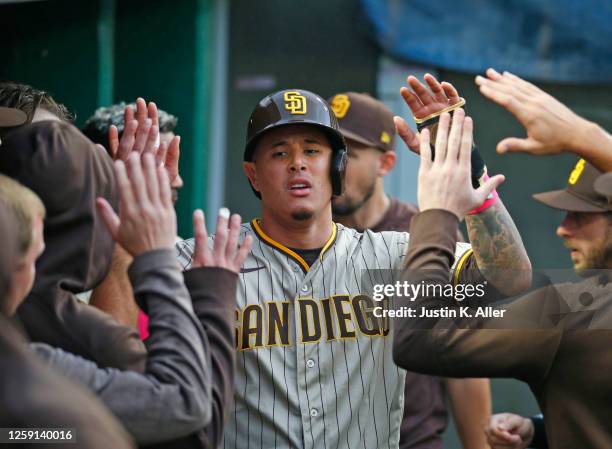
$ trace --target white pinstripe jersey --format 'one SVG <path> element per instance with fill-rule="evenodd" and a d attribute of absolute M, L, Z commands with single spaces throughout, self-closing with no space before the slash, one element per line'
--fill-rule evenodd
<path fill-rule="evenodd" d="M 399 232 L 361 233 L 338 224 L 317 259 L 311 267 L 297 254 L 267 236 L 254 219 L 250 224 L 242 224 L 240 242 L 248 233 L 254 237 L 253 247 L 243 266 L 237 296 L 236 326 L 237 364 L 234 408 L 226 428 L 224 445 L 226 449 L 248 448 L 363 449 L 394 448 L 398 446 L 403 407 L 404 372 L 392 362 L 392 340 L 388 325 L 372 315 L 371 284 L 393 281 L 381 278 L 383 270 L 399 270 L 408 245 L 408 234 Z M 194 245 L 192 238 L 177 244 L 179 259 L 184 268 L 189 268 Z M 458 244 L 458 253 L 464 254 L 470 245 Z"/>

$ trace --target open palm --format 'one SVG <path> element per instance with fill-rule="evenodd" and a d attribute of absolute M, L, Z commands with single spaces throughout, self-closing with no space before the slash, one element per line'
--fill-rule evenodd
<path fill-rule="evenodd" d="M 424 79 L 429 89 L 414 76 L 408 76 L 407 82 L 411 89 L 404 87 L 400 88 L 400 93 L 415 118 L 420 119 L 440 111 L 461 101 L 459 94 L 452 84 L 445 82 L 439 83 L 437 79 L 431 74 L 425 74 Z"/>

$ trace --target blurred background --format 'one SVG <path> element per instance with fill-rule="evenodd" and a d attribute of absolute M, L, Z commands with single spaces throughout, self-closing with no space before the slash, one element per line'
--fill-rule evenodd
<path fill-rule="evenodd" d="M 185 182 L 177 207 L 180 235 L 191 237 L 191 210 L 200 206 L 214 218 L 216 209 L 226 205 L 247 220 L 258 214 L 259 204 L 241 171 L 242 155 L 248 116 L 258 100 L 274 90 L 297 87 L 311 90 L 326 98 L 343 91 L 369 92 L 383 100 L 396 114 L 411 117 L 398 92 L 408 74 L 423 75 L 426 71 L 454 84 L 466 101 L 468 111 L 475 121 L 475 137 L 491 173 L 505 173 L 507 180 L 499 192 L 518 225 L 535 268 L 570 268 L 569 255 L 554 232 L 563 215 L 533 201 L 530 194 L 563 187 L 576 158 L 567 155 L 550 158 L 495 154 L 495 146 L 502 137 L 523 135 L 522 129 L 509 114 L 481 97 L 472 79 L 488 67 L 509 70 L 536 83 L 578 112 L 610 130 L 612 125 L 612 25 L 612 3 L 592 0 L 315 0 L 304 2 L 281 0 L 92 0 L 0 1 L 0 78 L 29 84 L 48 91 L 77 115 L 76 126 L 81 126 L 97 107 L 141 96 L 180 118 L 176 132 L 181 135 L 181 175 Z M 386 180 L 389 193 L 407 201 L 416 202 L 417 159 L 398 141 L 399 165 Z M 527 388 L 514 380 L 494 380 L 494 410 L 531 414 L 538 409 Z M 452 428 L 446 435 L 447 448 L 461 447 Z"/>

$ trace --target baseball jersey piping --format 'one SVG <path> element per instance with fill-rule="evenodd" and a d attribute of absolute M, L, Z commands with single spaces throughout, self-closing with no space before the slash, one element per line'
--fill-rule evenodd
<path fill-rule="evenodd" d="M 259 223 L 259 219 L 252 219 L 251 224 L 252 228 L 258 238 L 268 245 L 280 251 L 299 263 L 304 272 L 308 272 L 310 268 L 309 264 L 298 254 L 287 247 L 271 238 L 264 232 Z M 320 260 L 324 254 L 331 246 L 335 242 L 337 235 L 337 225 L 332 221 L 333 229 L 330 237 L 323 247 L 319 256 Z"/>

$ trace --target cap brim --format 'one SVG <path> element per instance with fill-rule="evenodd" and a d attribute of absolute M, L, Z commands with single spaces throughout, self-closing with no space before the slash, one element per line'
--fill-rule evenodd
<path fill-rule="evenodd" d="M 597 178 L 594 183 L 594 188 L 596 192 L 607 197 L 608 199 L 612 199 L 612 172 L 601 175 Z"/>
<path fill-rule="evenodd" d="M 559 190 L 555 191 L 551 191 L 532 195 L 534 199 L 552 208 L 566 211 L 577 212 L 605 212 L 609 209 L 597 205 L 571 193 L 566 190 Z"/>
<path fill-rule="evenodd" d="M 346 140 L 348 140 L 356 142 L 363 145 L 370 146 L 368 147 L 380 148 L 378 143 L 373 142 L 369 141 L 360 136 L 355 133 L 340 127 L 340 131 Z"/>
<path fill-rule="evenodd" d="M 0 107 L 0 127 L 11 127 L 18 126 L 24 124 L 27 120 L 27 115 L 23 111 L 14 108 Z"/>

